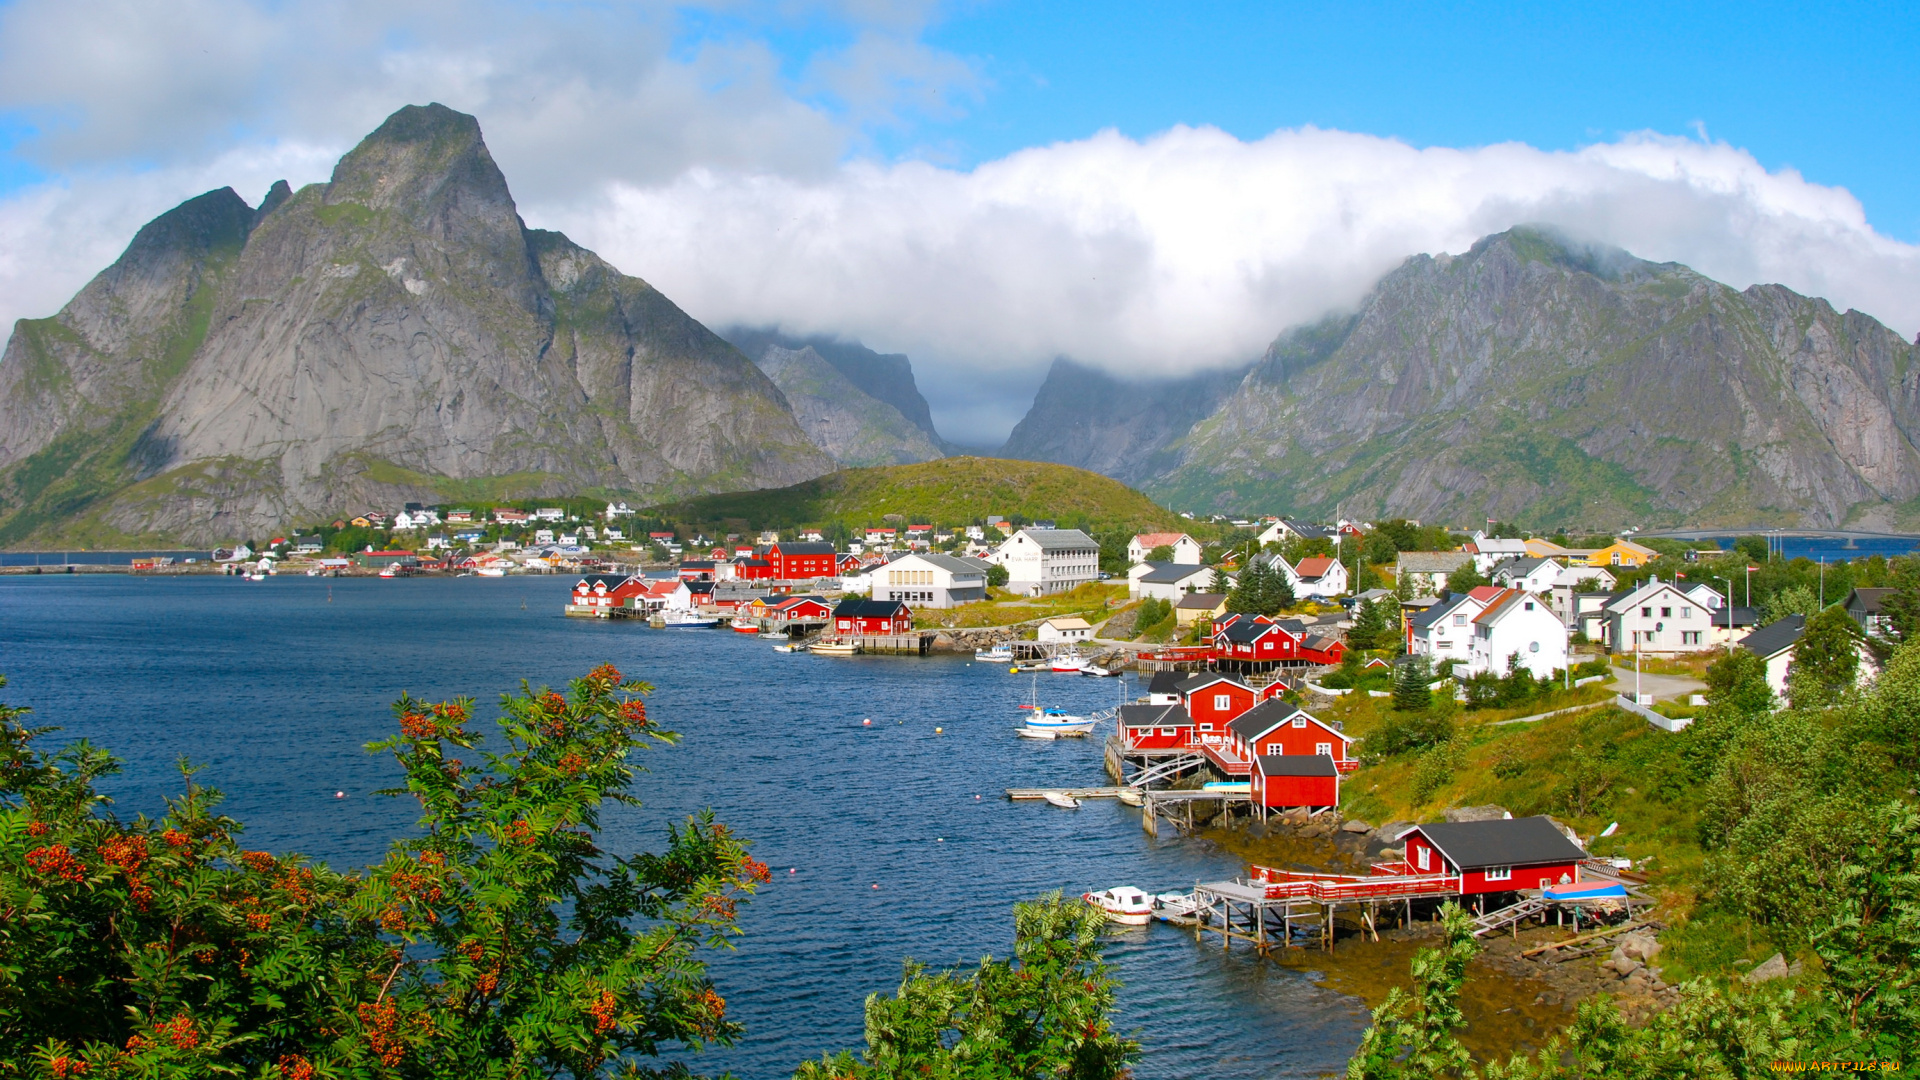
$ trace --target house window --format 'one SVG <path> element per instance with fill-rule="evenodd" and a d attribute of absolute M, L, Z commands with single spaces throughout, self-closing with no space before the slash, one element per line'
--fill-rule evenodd
<path fill-rule="evenodd" d="M 1510 880 L 1512 876 L 1512 868 L 1508 866 L 1486 868 L 1484 875 L 1485 879 L 1491 881 L 1501 881 Z"/>
<path fill-rule="evenodd" d="M 1214 707 L 1215 711 L 1227 711 L 1230 707 L 1230 696 L 1225 694 L 1220 694 L 1214 696 Z"/>
<path fill-rule="evenodd" d="M 1315 754 L 1320 755 L 1331 756 L 1332 750 L 1332 745 L 1330 742 L 1316 743 Z"/>
<path fill-rule="evenodd" d="M 1417 867 L 1423 871 L 1429 869 L 1430 865 L 1429 851 L 1426 847 L 1423 846 L 1416 848 Z"/>
<path fill-rule="evenodd" d="M 1661 618 L 1667 618 L 1672 616 L 1672 608 L 1669 606 L 1663 606 L 1661 609 Z"/>
<path fill-rule="evenodd" d="M 1690 619 L 1693 615 L 1693 609 L 1689 606 L 1682 606 L 1680 610 L 1680 617 L 1683 619 Z"/>
<path fill-rule="evenodd" d="M 1682 631 L 1682 644 L 1693 645 L 1697 645 L 1701 643 L 1701 631 Z"/>
<path fill-rule="evenodd" d="M 1466 625 L 1466 616 L 1463 614 L 1457 614 L 1453 616 L 1453 625 L 1458 626 L 1462 626 Z"/>
<path fill-rule="evenodd" d="M 1529 611 L 1534 610 L 1535 606 L 1534 602 L 1530 601 L 1524 603 L 1524 610 Z"/>
<path fill-rule="evenodd" d="M 1652 618 L 1652 607 L 1641 607 L 1642 618 Z"/>
<path fill-rule="evenodd" d="M 1304 729 L 1307 725 L 1307 718 L 1304 716 L 1295 716 L 1292 723 L 1294 728 L 1299 729 Z"/>

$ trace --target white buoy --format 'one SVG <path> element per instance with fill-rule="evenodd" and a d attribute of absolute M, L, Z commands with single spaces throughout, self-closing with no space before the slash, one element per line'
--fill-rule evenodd
<path fill-rule="evenodd" d="M 871 719 L 862 719 L 863 726 L 871 726 Z"/>
<path fill-rule="evenodd" d="M 336 798 L 344 798 L 344 791 L 336 791 Z"/>
<path fill-rule="evenodd" d="M 792 874 L 797 873 L 797 868 L 790 868 L 789 873 Z"/>
<path fill-rule="evenodd" d="M 936 734 L 943 734 L 943 728 L 938 726 L 934 729 Z"/>

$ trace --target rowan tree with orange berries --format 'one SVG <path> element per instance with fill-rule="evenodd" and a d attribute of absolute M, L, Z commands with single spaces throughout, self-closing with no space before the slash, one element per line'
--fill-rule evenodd
<path fill-rule="evenodd" d="M 46 753 L 35 744 L 53 729 L 24 726 L 25 709 L 0 706 L 0 1077 L 420 1077 L 571 1077 L 683 1075 L 645 1064 L 664 1050 L 728 1044 L 738 1032 L 704 967 L 703 950 L 729 945 L 739 902 L 769 877 L 741 840 L 706 813 L 670 830 L 665 851 L 618 857 L 595 845 L 604 806 L 633 803 L 634 751 L 676 738 L 651 722 L 641 696 L 652 688 L 602 665 L 559 692 L 527 687 L 502 699 L 494 752 L 471 733 L 472 701 L 422 702 L 404 694 L 394 706 L 399 733 L 368 748 L 393 755 L 421 809 L 421 836 L 394 843 L 384 863 L 347 875 L 294 856 L 246 850 L 240 823 L 216 813 L 221 798 L 182 763 L 185 790 L 158 819 L 119 820 L 95 787 L 119 762 L 84 742 Z"/>

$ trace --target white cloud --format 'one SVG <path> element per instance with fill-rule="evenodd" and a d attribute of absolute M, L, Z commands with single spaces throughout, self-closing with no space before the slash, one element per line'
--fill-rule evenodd
<path fill-rule="evenodd" d="M 1545 152 L 1523 145 L 1417 149 L 1390 139 L 1317 129 L 1285 130 L 1249 143 L 1210 128 L 1182 128 L 1138 142 L 1114 133 L 1023 151 L 965 172 L 912 162 L 888 166 L 856 161 L 821 179 L 696 168 L 664 185 L 615 184 L 598 205 L 532 210 L 656 285 L 709 323 L 777 323 L 792 331 L 840 333 L 913 356 L 925 382 L 954 396 L 945 416 L 1005 431 L 1023 404 L 978 387 L 1006 379 L 1030 387 L 1036 369 L 1062 354 L 1130 375 L 1169 374 L 1247 361 L 1288 326 L 1354 304 L 1381 275 L 1412 253 L 1464 250 L 1481 236 L 1521 223 L 1540 222 L 1659 261 L 1679 261 L 1737 287 L 1770 281 L 1866 311 L 1908 335 L 1920 328 L 1920 248 L 1879 236 L 1846 190 L 1811 184 L 1792 171 L 1768 172 L 1746 152 L 1721 144 L 1642 134 L 1572 152 Z"/>

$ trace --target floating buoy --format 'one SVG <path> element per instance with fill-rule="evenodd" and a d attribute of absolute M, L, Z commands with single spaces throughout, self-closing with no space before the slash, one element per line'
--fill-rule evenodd
<path fill-rule="evenodd" d="M 978 801 L 982 798 L 977 794 L 973 797 Z"/>
<path fill-rule="evenodd" d="M 1020 670 L 1016 667 L 1010 667 L 1009 672 L 1013 674 L 1018 674 Z"/>
<path fill-rule="evenodd" d="M 863 719 L 862 723 L 864 727 L 865 726 L 871 726 L 871 719 Z"/>
<path fill-rule="evenodd" d="M 880 887 L 879 886 L 878 884 L 873 884 L 871 887 L 872 889 L 876 890 Z"/>
<path fill-rule="evenodd" d="M 337 790 L 335 798 L 344 798 L 344 792 Z"/>
<path fill-rule="evenodd" d="M 792 874 L 797 873 L 797 868 L 790 868 L 788 873 Z"/>
<path fill-rule="evenodd" d="M 944 842 L 944 838 L 937 838 L 937 842 Z"/>
<path fill-rule="evenodd" d="M 938 726 L 934 729 L 936 734 L 943 734 L 943 728 Z"/>

